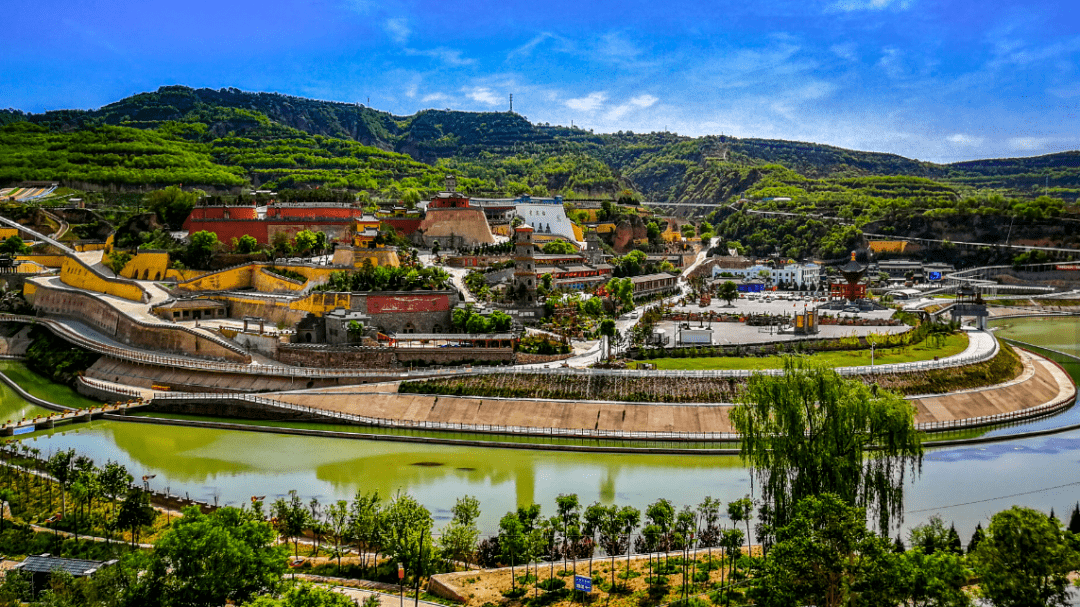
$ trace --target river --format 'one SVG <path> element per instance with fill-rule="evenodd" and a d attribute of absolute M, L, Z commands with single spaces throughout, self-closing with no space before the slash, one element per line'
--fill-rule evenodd
<path fill-rule="evenodd" d="M 678 505 L 698 503 L 708 494 L 725 502 L 751 492 L 750 473 L 735 456 L 611 454 L 535 451 L 277 435 L 266 433 L 101 421 L 35 435 L 25 440 L 45 453 L 71 447 L 103 464 L 109 458 L 124 464 L 135 476 L 156 475 L 151 486 L 212 503 L 239 505 L 264 494 L 269 502 L 295 488 L 305 500 L 316 497 L 322 502 L 350 498 L 358 491 L 377 490 L 386 497 L 398 491 L 409 492 L 434 512 L 437 527 L 444 525 L 456 497 L 470 493 L 481 500 L 481 531 L 493 533 L 502 514 L 520 504 L 539 502 L 546 516 L 554 511 L 554 498 L 561 493 L 577 493 L 583 505 L 596 501 L 642 507 L 663 496 Z M 955 524 L 965 544 L 978 521 L 985 525 L 992 514 L 1017 503 L 1067 516 L 1080 497 L 1080 429 L 1047 436 L 1011 439 L 1000 442 L 928 450 L 919 476 L 907 485 L 905 527 L 921 523 L 934 513 Z M 1080 318 L 1008 320 L 998 334 L 1080 354 Z M 988 434 L 1010 434 L 1024 429 L 1080 423 L 1080 406 L 1060 415 L 1021 426 L 993 430 Z M 0 420 L 35 413 L 6 388 L 0 391 Z M 54 385 L 49 398 L 80 398 Z M 1075 379 L 1080 376 L 1080 364 L 1067 366 Z"/>

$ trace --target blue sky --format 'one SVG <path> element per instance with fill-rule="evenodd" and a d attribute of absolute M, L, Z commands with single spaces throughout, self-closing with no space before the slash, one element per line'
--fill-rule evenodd
<path fill-rule="evenodd" d="M 693 136 L 715 134 L 810 141 L 940 162 L 991 157 L 1026 156 L 1080 148 L 1080 4 L 1072 0 L 1034 0 L 1022 3 L 962 0 L 845 0 L 684 2 L 679 0 L 383 1 L 370 0 L 126 2 L 37 0 L 5 3 L 6 40 L 0 56 L 0 106 L 36 112 L 66 108 L 93 108 L 167 84 L 275 92 L 371 105 L 401 115 L 422 109 L 505 110 L 512 92 L 515 110 L 534 122 L 575 125 L 601 132 L 667 130 Z"/>

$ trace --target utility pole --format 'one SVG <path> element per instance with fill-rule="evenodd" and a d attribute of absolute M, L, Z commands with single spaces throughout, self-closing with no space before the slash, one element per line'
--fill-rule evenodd
<path fill-rule="evenodd" d="M 513 93 L 509 94 L 509 113 L 513 113 Z"/>

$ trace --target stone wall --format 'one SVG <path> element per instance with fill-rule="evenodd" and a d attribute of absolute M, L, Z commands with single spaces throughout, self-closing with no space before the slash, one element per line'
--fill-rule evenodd
<path fill-rule="evenodd" d="M 565 360 L 573 357 L 573 353 L 547 355 L 537 354 L 531 354 L 519 352 L 516 356 L 516 364 L 524 365 L 525 364 L 539 364 Z"/>
<path fill-rule="evenodd" d="M 178 353 L 192 356 L 243 363 L 250 363 L 250 356 L 229 347 L 224 340 L 216 340 L 186 327 L 138 322 L 99 298 L 77 291 L 61 289 L 39 284 L 35 292 L 33 304 L 39 312 L 72 318 L 86 323 L 96 330 L 122 343 L 146 350 Z"/>
<path fill-rule="evenodd" d="M 509 348 L 396 348 L 395 353 L 398 362 L 403 365 L 413 364 L 424 366 L 435 364 L 440 365 L 454 365 L 469 361 L 501 362 L 514 363 L 515 352 Z"/>
<path fill-rule="evenodd" d="M 278 348 L 277 360 L 289 365 L 318 368 L 340 368 L 373 369 L 398 367 L 393 348 L 312 346 L 303 344 L 281 344 Z"/>

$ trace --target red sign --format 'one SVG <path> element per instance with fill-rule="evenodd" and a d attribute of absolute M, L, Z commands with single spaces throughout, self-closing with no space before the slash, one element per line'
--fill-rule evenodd
<path fill-rule="evenodd" d="M 408 312 L 406 313 L 445 311 L 449 310 L 449 303 L 448 296 L 444 294 L 435 295 L 415 294 L 406 295 L 388 295 L 368 296 L 367 301 L 367 314 L 397 313 Z"/>

